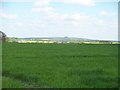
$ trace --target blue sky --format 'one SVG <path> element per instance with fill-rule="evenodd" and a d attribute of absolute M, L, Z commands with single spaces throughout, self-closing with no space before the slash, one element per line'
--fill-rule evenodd
<path fill-rule="evenodd" d="M 25 0 L 2 0 L 0 3 L 0 21 L 1 19 L 0 26 L 0 30 L 6 33 L 8 35 L 6 36 L 15 37 L 65 37 L 63 36 L 73 37 L 88 38 L 93 39 L 112 40 L 118 40 L 118 0 L 108 0 L 104 1 L 100 0 Z"/>

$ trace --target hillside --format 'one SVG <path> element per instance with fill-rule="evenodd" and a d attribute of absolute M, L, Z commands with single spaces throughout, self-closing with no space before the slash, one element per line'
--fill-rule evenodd
<path fill-rule="evenodd" d="M 7 41 L 9 42 L 13 42 L 26 43 L 92 43 L 97 44 L 102 43 L 106 44 L 104 43 L 110 43 L 108 44 L 115 43 L 113 44 L 120 43 L 116 41 L 104 40 L 96 40 L 84 38 L 69 37 L 35 37 L 23 38 L 9 37 Z"/>

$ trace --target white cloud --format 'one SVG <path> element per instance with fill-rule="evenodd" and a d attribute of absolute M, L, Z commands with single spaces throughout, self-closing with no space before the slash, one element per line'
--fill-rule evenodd
<path fill-rule="evenodd" d="M 86 6 L 94 6 L 95 4 L 96 3 L 92 0 L 40 0 L 38 1 L 37 1 L 33 4 L 36 6 L 40 6 L 47 5 L 51 2 L 60 2 L 68 4 L 76 4 Z"/>
<path fill-rule="evenodd" d="M 21 26 L 20 27 L 24 25 L 22 22 L 18 22 L 14 24 L 17 26 Z"/>
<path fill-rule="evenodd" d="M 4 11 L 2 7 L 0 7 L 0 13 L 2 13 Z"/>
<path fill-rule="evenodd" d="M 40 0 L 0 0 L 0 2 L 31 2 L 38 1 Z M 95 2 L 119 2 L 119 0 L 92 0 Z M 85 0 L 78 0 L 81 1 L 87 1 Z M 50 1 L 54 1 L 54 0 L 50 0 Z M 55 0 L 55 1 L 59 1 L 57 0 Z M 68 0 L 68 1 L 69 1 L 70 0 Z"/>
<path fill-rule="evenodd" d="M 58 13 L 59 11 L 55 10 L 57 9 L 53 7 L 49 4 L 52 2 L 60 2 L 66 4 L 74 4 L 85 6 L 89 8 L 90 6 L 94 6 L 97 0 L 36 0 L 38 1 L 34 1 L 34 4 L 32 10 L 33 13 L 37 13 L 34 18 L 34 14 L 33 15 L 31 14 L 32 19 L 25 20 L 25 22 L 22 22 L 22 19 L 17 22 L 17 21 L 12 20 L 9 22 L 4 22 L 9 24 L 3 24 L 6 25 L 4 29 L 9 28 L 7 29 L 9 32 L 9 29 L 13 30 L 17 32 L 19 32 L 16 30 L 22 30 L 26 32 L 27 34 L 29 31 L 30 35 L 46 36 L 53 35 L 59 36 L 60 35 L 67 36 L 67 35 L 79 37 L 87 37 L 89 38 L 97 36 L 101 38 L 102 38 L 103 34 L 105 35 L 103 36 L 111 36 L 106 33 L 112 32 L 109 34 L 112 34 L 111 35 L 116 32 L 117 28 L 117 21 L 116 17 L 113 17 L 113 13 L 106 11 L 102 11 L 98 13 L 95 15 L 87 13 L 83 13 L 79 11 L 75 13 L 71 12 L 66 12 Z M 0 13 L 0 17 L 9 19 L 13 19 L 17 18 L 17 15 L 15 15 L 4 13 Z M 14 21 L 13 23 L 9 23 L 12 21 Z M 21 37 L 23 34 L 24 33 L 21 33 Z M 41 33 L 36 33 L 36 32 L 40 32 Z M 111 16 L 111 17 L 107 17 L 109 16 Z M 114 31 L 114 32 L 112 31 L 113 29 Z M 104 17 L 105 15 L 106 17 Z M 0 28 L 2 28 L 1 26 Z M 15 35 L 17 35 L 16 33 Z M 29 19 L 29 16 L 28 17 Z"/>
<path fill-rule="evenodd" d="M 54 12 L 54 8 L 47 6 L 43 7 L 36 7 L 32 8 L 33 13 L 34 12 L 38 12 L 49 13 L 53 13 Z"/>
<path fill-rule="evenodd" d="M 74 14 L 69 14 L 66 16 L 64 16 L 65 20 L 67 18 L 74 21 L 80 21 L 84 19 L 88 19 L 89 16 L 80 14 L 81 13 L 72 13 Z"/>
<path fill-rule="evenodd" d="M 109 13 L 105 11 L 101 11 L 103 12 L 100 12 L 100 15 L 104 16 L 108 16 L 109 14 Z"/>
<path fill-rule="evenodd" d="M 36 0 L 34 0 L 0 0 L 0 2 L 32 2 Z"/>
<path fill-rule="evenodd" d="M 36 0 L 34 3 L 32 10 L 34 12 L 40 12 L 51 13 L 55 13 L 55 8 L 49 6 L 50 2 L 60 2 L 68 4 L 76 4 L 86 6 L 94 6 L 95 4 L 96 3 L 92 0 Z"/>
<path fill-rule="evenodd" d="M 83 15 L 78 14 L 80 13 L 72 14 L 71 15 L 64 13 L 66 14 L 61 15 L 58 13 L 56 13 L 56 9 L 55 8 L 50 6 L 50 2 L 60 2 L 68 4 L 76 4 L 86 6 L 94 6 L 95 4 L 96 3 L 92 1 L 94 0 L 36 0 L 33 5 L 32 12 L 37 12 L 38 13 L 39 12 L 43 14 L 46 14 L 47 16 L 47 18 L 55 19 L 54 20 L 59 18 L 59 20 L 62 19 L 71 20 L 75 21 L 73 20 L 79 21 L 80 19 L 87 18 L 87 16 Z"/>
<path fill-rule="evenodd" d="M 47 7 L 50 2 L 50 0 L 38 0 L 40 1 L 36 1 L 34 4 L 34 6 L 39 6 L 37 7 L 42 6 L 46 6 L 47 4 Z"/>
<path fill-rule="evenodd" d="M 16 19 L 17 17 L 17 15 L 13 14 L 9 14 L 1 12 L 0 11 L 0 16 L 1 18 L 10 19 Z"/>
<path fill-rule="evenodd" d="M 85 6 L 91 6 L 95 5 L 95 1 L 98 1 L 96 0 L 1 0 L 1 2 L 35 2 L 34 5 L 36 6 L 40 6 L 41 4 L 41 6 L 49 4 L 51 2 L 60 2 L 68 4 L 77 4 Z"/>
<path fill-rule="evenodd" d="M 2 24 L 1 26 L 0 24 L 0 30 L 3 30 L 4 29 Z"/>
<path fill-rule="evenodd" d="M 96 2 L 119 2 L 119 0 L 93 0 Z"/>
<path fill-rule="evenodd" d="M 36 2 L 35 1 L 32 11 L 37 12 L 41 12 L 47 16 L 45 16 L 46 18 L 46 22 L 51 24 L 57 25 L 59 22 L 59 26 L 60 24 L 62 25 L 66 25 L 70 26 L 74 25 L 79 27 L 79 25 L 82 25 L 82 27 L 85 26 L 85 27 L 89 25 L 89 26 L 92 25 L 92 26 L 96 25 L 100 27 L 103 27 L 108 25 L 108 24 L 112 25 L 114 23 L 109 23 L 107 19 L 103 19 L 99 18 L 99 20 L 96 15 L 96 17 L 87 15 L 88 14 L 83 14 L 82 12 L 80 13 L 63 13 L 65 14 L 56 13 L 56 9 L 50 6 L 50 2 L 60 2 L 68 4 L 76 4 L 86 6 L 93 6 L 96 4 L 94 3 L 98 1 L 96 0 L 40 0 Z M 99 17 L 107 16 L 105 17 L 109 16 L 113 16 L 114 14 L 115 13 L 111 13 L 106 11 L 102 11 L 99 13 L 97 13 L 101 16 Z"/>
<path fill-rule="evenodd" d="M 94 6 L 95 4 L 96 3 L 92 0 L 55 0 L 56 2 L 60 2 L 70 4 L 76 4 L 86 6 Z"/>
<path fill-rule="evenodd" d="M 112 12 L 102 11 L 99 13 L 99 15 L 108 17 L 111 16 L 115 16 L 115 13 Z"/>
<path fill-rule="evenodd" d="M 81 20 L 86 19 L 89 17 L 87 15 L 83 15 L 79 13 L 71 13 L 73 14 L 66 13 L 62 14 L 56 13 L 56 9 L 50 6 L 49 5 L 51 1 L 63 2 L 64 4 L 64 2 L 67 3 L 73 3 L 77 4 L 77 3 L 86 5 L 90 6 L 88 5 L 93 5 L 93 4 L 92 0 L 83 0 L 85 1 L 81 0 L 50 0 L 52 1 L 48 0 L 40 0 L 36 2 L 35 2 L 32 9 L 32 12 L 39 12 L 48 16 L 45 17 L 50 20 L 53 20 L 54 23 L 56 19 L 56 21 L 62 21 L 60 20 L 67 21 L 83 21 Z"/>
<path fill-rule="evenodd" d="M 37 0 L 36 3 L 35 1 L 32 9 L 32 12 L 38 12 L 49 13 L 47 14 L 52 13 L 54 12 L 54 8 L 49 6 L 50 0 Z"/>

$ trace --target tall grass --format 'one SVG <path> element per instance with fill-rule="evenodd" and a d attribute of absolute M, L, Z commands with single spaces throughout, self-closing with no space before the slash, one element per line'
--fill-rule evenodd
<path fill-rule="evenodd" d="M 28 87 L 37 87 L 48 88 L 46 87 L 53 88 L 59 88 L 57 87 L 66 88 L 112 88 L 117 87 L 118 81 L 117 83 L 118 75 L 117 71 L 118 69 L 118 46 L 116 45 L 91 45 L 71 44 L 25 44 L 9 43 L 5 43 L 3 46 L 3 86 L 4 88 L 19 87 L 23 88 Z"/>

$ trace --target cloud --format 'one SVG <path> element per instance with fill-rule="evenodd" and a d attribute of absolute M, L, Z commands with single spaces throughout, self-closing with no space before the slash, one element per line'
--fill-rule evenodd
<path fill-rule="evenodd" d="M 76 4 L 84 6 L 94 6 L 95 4 L 96 3 L 92 0 L 38 0 L 40 1 L 36 1 L 34 4 L 34 5 L 39 6 L 47 5 L 51 2 L 59 2 L 67 4 Z"/>
<path fill-rule="evenodd" d="M 0 2 L 32 2 L 36 0 L 34 0 L 0 0 Z"/>
<path fill-rule="evenodd" d="M 32 7 L 32 12 L 35 12 L 44 14 L 48 15 L 45 17 L 51 20 L 57 20 L 61 21 L 59 20 L 70 21 L 79 21 L 85 19 L 89 18 L 88 17 L 87 15 L 83 15 L 79 13 L 73 13 L 71 14 L 67 13 L 61 14 L 56 12 L 56 9 L 50 6 L 50 2 L 54 2 L 52 1 L 57 2 L 70 3 L 79 4 L 77 3 L 87 5 L 88 6 L 93 5 L 95 4 L 91 1 L 93 0 L 83 0 L 85 1 L 81 0 L 41 0 L 34 2 L 33 9 Z"/>
<path fill-rule="evenodd" d="M 77 13 L 73 13 L 71 14 L 66 14 L 62 15 L 62 18 L 65 20 L 75 21 L 79 21 L 84 20 L 89 18 L 90 17 L 84 14 Z"/>
<path fill-rule="evenodd" d="M 32 12 L 40 13 L 45 14 L 49 16 L 55 15 L 55 8 L 51 7 L 52 6 L 49 6 L 51 0 L 40 0 L 35 2 L 34 2 L 32 10 Z"/>
<path fill-rule="evenodd" d="M 19 22 L 15 23 L 15 25 L 20 27 L 24 25 L 22 22 Z"/>
<path fill-rule="evenodd" d="M 60 11 L 58 11 L 54 8 L 50 6 L 50 3 L 53 2 L 59 2 L 67 4 L 76 4 L 86 6 L 88 7 L 93 6 L 96 4 L 94 3 L 98 1 L 96 0 L 41 0 L 34 2 L 34 3 L 32 11 L 35 12 L 42 12 L 40 13 L 47 15 L 45 16 L 48 23 L 56 24 L 57 23 L 68 24 L 72 25 L 73 24 L 79 26 L 80 24 L 83 25 L 91 25 L 91 21 L 92 23 L 92 25 L 104 26 L 104 25 L 108 24 L 108 20 L 107 22 L 108 19 L 99 18 L 99 20 L 96 15 L 96 17 L 89 15 L 81 13 L 83 12 L 70 13 L 66 13 L 64 12 L 63 14 L 59 13 L 56 13 Z M 103 16 L 109 17 L 107 16 L 112 16 L 115 14 L 113 13 L 108 12 L 106 11 L 100 11 L 102 12 L 98 13 L 98 17 L 100 14 L 100 17 L 105 17 Z"/>
<path fill-rule="evenodd" d="M 119 2 L 119 0 L 93 0 L 96 2 Z"/>
<path fill-rule="evenodd" d="M 0 24 L 0 30 L 3 30 L 4 29 L 2 24 L 1 26 Z"/>
<path fill-rule="evenodd" d="M 9 14 L 1 12 L 0 13 L 0 17 L 6 19 L 16 19 L 17 17 L 17 15 L 13 14 Z"/>
<path fill-rule="evenodd" d="M 34 12 L 40 12 L 51 13 L 55 13 L 55 8 L 51 7 L 50 4 L 52 2 L 61 2 L 67 4 L 76 4 L 86 6 L 94 6 L 95 4 L 96 3 L 92 0 L 38 0 L 34 1 L 34 2 L 32 10 Z"/>
<path fill-rule="evenodd" d="M 39 6 L 37 7 L 42 6 L 48 6 L 50 2 L 50 0 L 38 0 L 40 1 L 36 1 L 34 4 L 34 6 Z"/>
<path fill-rule="evenodd" d="M 0 0 L 0 2 L 31 2 L 38 1 L 40 0 Z M 119 0 L 93 0 L 91 1 L 98 2 L 119 2 Z M 61 1 L 59 0 L 49 0 L 52 1 Z M 80 1 L 88 1 L 86 0 L 77 0 Z M 75 2 L 77 1 L 75 0 L 74 0 Z M 68 1 L 70 0 L 66 0 Z M 63 1 L 64 1 L 65 0 L 63 0 Z"/>
<path fill-rule="evenodd" d="M 32 12 L 38 12 L 49 13 L 53 13 L 54 12 L 54 8 L 47 6 L 43 7 L 36 7 L 32 8 Z"/>
<path fill-rule="evenodd" d="M 60 2 L 68 4 L 76 4 L 84 6 L 94 6 L 95 4 L 96 3 L 92 0 L 55 0 L 56 2 Z"/>
<path fill-rule="evenodd" d="M 65 13 L 61 15 L 62 14 L 55 12 L 57 11 L 56 8 L 50 6 L 50 3 L 53 2 L 59 2 L 67 4 L 76 4 L 86 6 L 94 6 L 95 4 L 96 3 L 92 0 L 36 0 L 33 5 L 32 12 L 34 12 L 44 14 L 48 15 L 47 16 L 47 18 L 55 20 L 59 20 L 57 19 L 61 20 L 59 19 L 65 20 L 76 21 L 80 21 L 78 20 L 84 19 L 88 17 L 87 15 L 82 15 L 79 13 L 72 13 L 74 14 Z"/>
<path fill-rule="evenodd" d="M 108 16 L 110 14 L 108 12 L 104 11 L 100 12 L 100 15 L 103 16 Z"/>
<path fill-rule="evenodd" d="M 102 11 L 98 14 L 101 16 L 106 16 L 107 17 L 111 16 L 115 16 L 115 13 L 112 12 Z"/>

